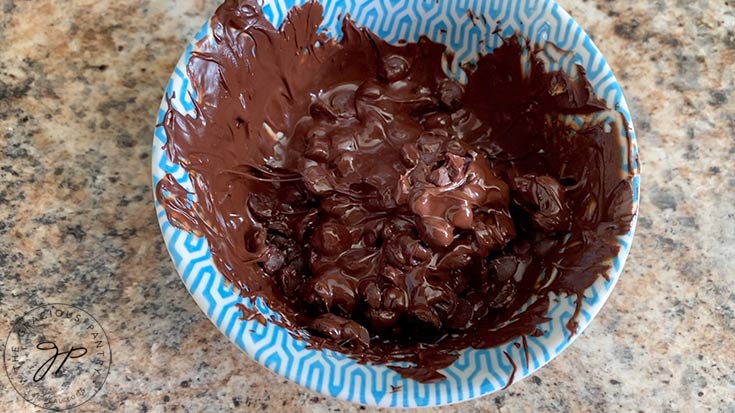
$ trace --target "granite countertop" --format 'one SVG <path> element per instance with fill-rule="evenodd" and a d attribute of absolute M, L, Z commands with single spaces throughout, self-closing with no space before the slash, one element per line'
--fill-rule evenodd
<path fill-rule="evenodd" d="M 113 352 L 112 368 L 102 391 L 76 411 L 264 411 L 347 412 L 371 409 L 321 397 L 274 375 L 245 356 L 208 321 L 184 289 L 167 254 L 156 221 L 150 190 L 150 150 L 155 117 L 165 83 L 185 45 L 215 5 L 215 1 L 193 0 L 50 1 L 0 0 L 0 283 L 0 338 L 5 339 L 14 319 L 35 306 L 51 302 L 74 304 L 94 315 L 107 332 Z M 589 31 L 622 82 L 638 130 L 643 173 L 641 215 L 633 249 L 621 279 L 600 316 L 569 349 L 540 371 L 505 391 L 440 411 L 537 411 L 541 412 L 586 411 L 735 411 L 735 288 L 731 274 L 735 253 L 735 3 L 723 1 L 603 0 L 559 1 Z M 7 376 L 0 373 L 0 412 L 38 412 L 12 389 Z"/>

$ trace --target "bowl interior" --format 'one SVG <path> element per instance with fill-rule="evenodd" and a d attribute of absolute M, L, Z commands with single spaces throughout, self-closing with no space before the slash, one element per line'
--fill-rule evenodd
<path fill-rule="evenodd" d="M 552 304 L 547 315 L 552 320 L 539 326 L 545 335 L 526 338 L 527 352 L 515 346 L 521 339 L 488 349 L 466 349 L 454 364 L 443 371 L 448 379 L 438 383 L 427 384 L 404 378 L 383 365 L 364 365 L 333 351 L 307 349 L 305 343 L 290 336 L 287 331 L 273 324 L 262 326 L 256 321 L 241 320 L 236 304 L 245 302 L 225 281 L 214 265 L 206 240 L 173 227 L 168 221 L 162 207 L 156 202 L 157 215 L 168 250 L 186 287 L 207 316 L 230 340 L 260 363 L 293 381 L 323 394 L 363 404 L 398 407 L 435 406 L 467 400 L 496 391 L 528 375 L 548 362 L 568 346 L 585 328 L 603 305 L 620 275 L 632 241 L 637 213 L 627 234 L 619 238 L 620 252 L 613 261 L 606 280 L 603 276 L 585 293 L 577 333 L 572 337 L 565 326 L 574 311 L 573 297 L 552 297 Z M 472 60 L 480 52 L 487 52 L 500 45 L 502 39 L 492 33 L 499 27 L 503 37 L 518 33 L 540 45 L 550 42 L 570 53 L 555 54 L 550 47 L 546 60 L 550 67 L 571 70 L 576 63 L 584 67 L 596 94 L 626 118 L 630 140 L 621 150 L 632 154 L 633 165 L 619 165 L 624 170 L 637 171 L 637 148 L 631 119 L 623 94 L 606 61 L 591 40 L 561 7 L 550 0 L 476 0 L 471 2 L 391 0 L 373 0 L 357 2 L 344 0 L 322 1 L 325 7 L 324 30 L 339 37 L 341 17 L 348 13 L 359 25 L 367 27 L 389 42 L 396 43 L 400 40 L 415 41 L 422 35 L 448 46 L 455 54 L 455 61 L 445 69 L 461 80 L 464 76 L 458 63 Z M 197 42 L 210 36 L 208 21 L 197 34 L 180 59 L 166 88 L 165 96 L 174 96 L 172 104 L 179 112 L 193 114 L 192 91 L 185 66 Z M 170 162 L 162 148 L 166 140 L 164 129 L 159 126 L 155 131 L 152 160 L 153 186 L 168 172 L 186 188 L 191 188 L 188 176 L 182 168 Z M 277 28 L 290 8 L 307 0 L 265 0 L 264 13 Z M 639 178 L 637 172 L 633 179 L 634 211 L 638 210 Z M 159 125 L 168 106 L 164 98 L 158 113 Z M 263 314 L 270 315 L 271 311 L 259 301 L 255 303 Z"/>

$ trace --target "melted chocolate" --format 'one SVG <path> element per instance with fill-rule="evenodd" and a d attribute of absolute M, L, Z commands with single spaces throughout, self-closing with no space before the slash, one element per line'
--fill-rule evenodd
<path fill-rule="evenodd" d="M 276 321 L 313 345 L 338 350 L 364 361 L 388 363 L 401 374 L 422 381 L 442 380 L 438 370 L 451 364 L 463 347 L 488 348 L 516 338 L 542 334 L 536 326 L 545 321 L 551 292 L 576 296 L 578 314 L 584 291 L 605 273 L 619 249 L 615 238 L 628 230 L 633 213 L 630 177 L 621 173 L 620 115 L 611 127 L 588 116 L 609 110 L 594 95 L 581 67 L 577 76 L 545 70 L 534 49 L 515 36 L 472 66 L 465 66 L 467 85 L 446 77 L 441 59 L 452 59 L 444 46 L 425 39 L 394 47 L 345 18 L 340 42 L 317 33 L 322 20 L 322 6 L 313 1 L 292 10 L 279 31 L 271 26 L 255 0 L 228 0 L 215 11 L 211 24 L 215 41 L 201 42 L 187 66 L 196 95 L 196 117 L 186 116 L 169 107 L 163 123 L 168 139 L 165 148 L 170 159 L 189 171 L 196 201 L 169 174 L 157 184 L 157 195 L 172 224 L 206 238 L 218 269 L 249 299 L 260 297 L 282 317 Z M 571 113 L 589 119 L 581 126 L 563 121 Z M 530 69 L 524 71 L 523 56 L 527 50 Z M 567 327 L 576 331 L 576 313 Z"/>

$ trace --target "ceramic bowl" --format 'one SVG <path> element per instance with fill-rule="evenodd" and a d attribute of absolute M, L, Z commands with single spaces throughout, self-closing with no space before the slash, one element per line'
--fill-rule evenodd
<path fill-rule="evenodd" d="M 577 334 L 572 336 L 565 325 L 572 315 L 574 307 L 573 298 L 562 296 L 551 306 L 547 315 L 551 320 L 539 326 L 545 335 L 527 338 L 528 358 L 516 345 L 520 339 L 490 349 L 465 349 L 455 363 L 443 370 L 447 380 L 427 384 L 404 378 L 384 365 L 365 365 L 334 351 L 308 349 L 305 343 L 294 338 L 283 329 L 271 323 L 264 326 L 255 321 L 242 321 L 236 305 L 245 301 L 227 285 L 224 278 L 215 267 L 206 240 L 173 227 L 168 221 L 162 207 L 156 202 L 156 209 L 162 233 L 169 252 L 185 286 L 202 310 L 223 334 L 257 362 L 296 383 L 322 394 L 362 404 L 398 407 L 435 406 L 463 401 L 492 393 L 522 379 L 549 362 L 571 344 L 587 326 L 602 307 L 620 276 L 632 242 L 636 219 L 634 218 L 627 234 L 619 238 L 620 251 L 613 261 L 606 280 L 603 276 L 585 292 Z M 500 44 L 500 37 L 491 33 L 500 26 L 502 35 L 511 35 L 516 32 L 541 45 L 552 43 L 569 52 L 550 60 L 550 66 L 570 68 L 575 64 L 583 65 L 596 94 L 626 117 L 631 139 L 629 143 L 634 164 L 619 167 L 635 172 L 633 183 L 635 212 L 638 208 L 639 183 L 636 141 L 629 112 L 620 87 L 604 57 L 581 27 L 553 0 L 363 0 L 321 0 L 325 7 L 325 28 L 339 35 L 340 17 L 349 13 L 359 26 L 367 27 L 389 42 L 395 43 L 402 39 L 416 42 L 421 34 L 448 46 L 456 55 L 455 63 L 468 60 Z M 207 21 L 184 52 L 167 85 L 164 95 L 173 96 L 172 103 L 178 111 L 193 113 L 192 92 L 185 67 L 196 43 L 211 34 Z M 152 174 L 154 186 L 167 173 L 173 174 L 182 185 L 190 188 L 189 179 L 183 169 L 169 161 L 162 148 L 167 138 L 162 127 L 157 127 L 153 143 Z M 277 28 L 291 7 L 307 0 L 265 0 L 264 13 Z M 164 98 L 158 113 L 158 124 L 162 122 L 167 106 Z M 255 303 L 263 314 L 270 315 L 270 311 L 259 301 Z M 462 74 L 457 64 L 447 69 L 461 78 Z M 477 19 L 470 19 L 468 9 Z"/>

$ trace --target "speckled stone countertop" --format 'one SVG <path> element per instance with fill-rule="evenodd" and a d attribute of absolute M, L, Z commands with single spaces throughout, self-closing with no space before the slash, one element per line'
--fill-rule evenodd
<path fill-rule="evenodd" d="M 102 391 L 76 411 L 94 412 L 229 411 L 349 412 L 370 409 L 322 397 L 281 379 L 245 356 L 209 322 L 186 292 L 165 250 L 155 218 L 150 187 L 150 149 L 155 117 L 165 83 L 185 45 L 215 5 L 215 1 L 193 0 L 50 1 L 0 0 L 0 313 L 0 338 L 4 341 L 14 319 L 31 308 L 49 302 L 73 303 L 94 315 L 108 332 L 113 354 L 112 368 Z M 541 412 L 616 411 L 672 412 L 735 411 L 735 200 L 735 4 L 731 1 L 597 0 L 560 2 L 589 31 L 622 82 L 638 130 L 643 171 L 641 216 L 631 256 L 613 295 L 593 324 L 569 349 L 537 373 L 504 391 L 440 411 L 537 411 Z M 0 412 L 37 412 L 16 394 L 4 374 L 0 374 Z"/>

